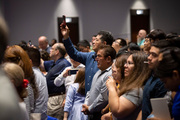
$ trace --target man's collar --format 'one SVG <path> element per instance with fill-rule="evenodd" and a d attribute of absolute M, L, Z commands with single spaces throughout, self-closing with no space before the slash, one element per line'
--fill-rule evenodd
<path fill-rule="evenodd" d="M 102 72 L 106 71 L 107 72 L 111 70 L 112 66 L 109 66 L 108 68 L 102 71 Z"/>
<path fill-rule="evenodd" d="M 97 54 L 95 52 L 92 56 L 92 57 L 94 60 L 95 62 L 95 58 L 97 57 Z"/>
<path fill-rule="evenodd" d="M 64 57 L 60 57 L 60 58 L 55 61 L 57 62 L 54 61 L 55 64 L 60 63 L 58 62 L 62 60 L 61 59 L 65 58 Z"/>

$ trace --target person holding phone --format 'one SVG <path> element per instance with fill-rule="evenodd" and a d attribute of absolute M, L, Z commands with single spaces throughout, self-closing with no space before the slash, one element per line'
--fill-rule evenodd
<path fill-rule="evenodd" d="M 63 42 L 67 52 L 70 57 L 76 61 L 77 61 L 85 65 L 86 66 L 85 75 L 85 89 L 86 93 L 90 90 L 92 81 L 94 74 L 100 69 L 97 66 L 97 61 L 95 61 L 95 60 L 97 53 L 98 50 L 101 45 L 109 45 L 111 46 L 114 40 L 114 39 L 111 33 L 107 31 L 101 31 L 96 35 L 96 39 L 93 42 L 93 48 L 94 52 L 87 52 L 89 53 L 80 52 L 74 47 L 72 42 L 69 36 L 70 31 L 67 25 L 63 28 L 64 23 L 62 23 L 60 27 L 61 28 L 61 32 L 63 37 Z"/>
<path fill-rule="evenodd" d="M 76 76 L 74 83 L 70 85 L 68 91 L 67 90 L 66 100 L 64 108 L 64 119 L 62 120 L 75 120 L 73 119 L 80 120 L 87 120 L 88 118 L 88 116 L 83 114 L 81 111 L 82 107 L 83 102 L 84 104 L 85 96 L 85 68 L 80 68 L 77 73 Z"/>
<path fill-rule="evenodd" d="M 69 74 L 69 72 L 73 69 L 79 70 L 78 69 L 86 66 L 84 66 L 84 65 L 80 63 L 75 61 L 71 58 L 70 59 L 70 60 L 72 64 L 72 66 L 66 67 L 60 75 L 55 78 L 54 83 L 56 86 L 60 86 L 64 84 L 66 88 L 66 93 L 68 90 L 69 84 L 70 86 L 73 82 L 74 83 L 75 78 L 76 74 L 77 73 L 73 74 Z"/>

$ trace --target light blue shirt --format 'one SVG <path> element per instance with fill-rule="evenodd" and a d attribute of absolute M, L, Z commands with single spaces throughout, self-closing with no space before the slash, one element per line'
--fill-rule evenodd
<path fill-rule="evenodd" d="M 76 61 L 77 61 L 85 65 L 86 69 L 85 70 L 85 91 L 86 93 L 90 90 L 92 81 L 92 79 L 94 75 L 99 69 L 97 66 L 97 61 L 95 61 L 96 54 L 95 52 L 91 52 L 85 53 L 87 52 L 80 52 L 77 50 L 75 48 L 70 39 L 71 38 L 67 38 L 69 39 L 63 40 L 64 45 L 69 56 Z"/>
<path fill-rule="evenodd" d="M 48 92 L 46 80 L 45 76 L 43 75 L 39 69 L 40 68 L 34 67 L 33 66 L 33 70 L 35 75 L 36 80 L 36 84 L 38 88 L 38 93 L 39 95 L 35 102 L 34 114 L 35 113 L 41 113 L 41 120 L 45 120 L 47 117 L 47 108 L 48 96 Z"/>
<path fill-rule="evenodd" d="M 86 96 L 85 103 L 86 104 L 89 106 L 89 110 L 91 113 L 94 112 L 98 112 L 102 110 L 107 104 L 108 100 L 108 92 L 107 92 L 108 90 L 106 86 L 106 81 L 108 78 L 108 77 L 112 75 L 111 65 L 110 67 L 105 70 L 106 71 L 100 71 L 102 70 L 97 71 L 93 78 L 92 85 L 91 89 L 90 90 L 87 94 Z"/>

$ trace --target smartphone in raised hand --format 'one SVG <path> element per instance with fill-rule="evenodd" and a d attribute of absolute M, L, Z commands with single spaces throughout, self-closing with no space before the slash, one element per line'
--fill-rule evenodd
<path fill-rule="evenodd" d="M 65 15 L 61 16 L 63 17 L 63 21 L 62 28 L 65 29 L 66 25 L 66 16 Z"/>

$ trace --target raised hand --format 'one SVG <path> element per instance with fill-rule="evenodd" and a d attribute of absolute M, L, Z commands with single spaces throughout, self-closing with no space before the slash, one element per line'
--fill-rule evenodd
<path fill-rule="evenodd" d="M 69 35 L 70 31 L 67 25 L 66 25 L 64 29 L 63 26 L 65 24 L 61 23 L 60 27 L 61 31 L 61 33 L 63 37 L 64 40 L 69 38 Z"/>

